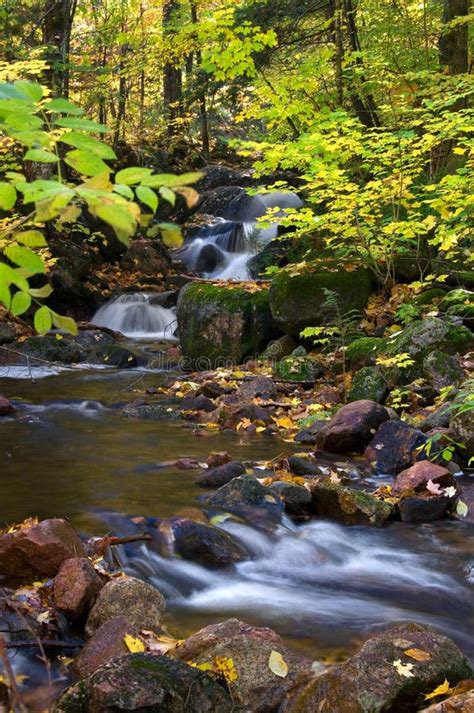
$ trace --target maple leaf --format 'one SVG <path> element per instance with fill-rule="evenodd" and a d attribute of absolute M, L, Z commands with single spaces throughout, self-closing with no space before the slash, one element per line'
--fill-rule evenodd
<path fill-rule="evenodd" d="M 400 659 L 393 661 L 392 665 L 393 665 L 399 675 L 408 678 L 414 677 L 415 674 L 412 671 L 415 665 L 410 663 L 403 664 L 401 660 Z"/>
<path fill-rule="evenodd" d="M 435 495 L 442 495 L 442 491 L 439 484 L 435 483 L 431 480 L 429 480 L 426 486 L 426 489 L 431 493 Z"/>

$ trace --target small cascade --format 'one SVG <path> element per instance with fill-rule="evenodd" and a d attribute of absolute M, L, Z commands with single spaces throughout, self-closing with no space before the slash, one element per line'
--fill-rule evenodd
<path fill-rule="evenodd" d="M 264 216 L 268 209 L 280 208 L 276 216 L 284 216 L 286 208 L 298 208 L 302 206 L 302 202 L 296 194 L 290 193 L 274 192 L 268 194 L 244 197 L 248 200 L 240 201 L 232 211 L 232 205 L 228 206 L 228 218 L 218 218 L 215 223 L 198 228 L 187 240 L 184 246 L 177 252 L 177 256 L 189 269 L 205 278 L 244 280 L 251 279 L 246 263 L 267 244 L 278 236 L 279 223 L 277 219 L 265 228 L 261 228 L 257 222 L 257 218 Z"/>
<path fill-rule="evenodd" d="M 176 315 L 174 309 L 165 308 L 157 303 L 158 296 L 153 293 L 126 293 L 108 302 L 97 311 L 91 321 L 95 325 L 109 328 L 133 339 L 174 339 Z"/>

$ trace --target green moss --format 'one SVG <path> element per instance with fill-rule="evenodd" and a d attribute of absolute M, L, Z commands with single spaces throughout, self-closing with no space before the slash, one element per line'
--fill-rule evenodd
<path fill-rule="evenodd" d="M 385 342 L 382 338 L 374 337 L 363 337 L 349 344 L 345 353 L 347 363 L 351 368 L 359 366 L 364 366 L 373 362 L 377 354 L 383 349 Z"/>
<path fill-rule="evenodd" d="M 381 403 L 383 403 L 388 391 L 387 384 L 379 368 L 375 367 L 365 367 L 357 371 L 354 376 L 348 396 L 348 401 L 355 401 L 363 399 L 367 399 Z"/>
<path fill-rule="evenodd" d="M 425 305 L 430 304 L 435 300 L 439 300 L 443 298 L 446 294 L 446 290 L 439 288 L 430 288 L 415 296 L 412 301 L 415 305 L 421 306 Z"/>
<path fill-rule="evenodd" d="M 312 360 L 306 357 L 289 356 L 281 360 L 276 364 L 275 375 L 284 381 L 300 383 L 314 383 L 320 369 L 318 364 Z"/>

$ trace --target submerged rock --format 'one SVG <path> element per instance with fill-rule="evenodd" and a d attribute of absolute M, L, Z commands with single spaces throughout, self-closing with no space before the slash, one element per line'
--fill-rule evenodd
<path fill-rule="evenodd" d="M 207 507 L 218 509 L 245 516 L 264 514 L 274 520 L 280 520 L 284 504 L 273 493 L 271 488 L 261 485 L 255 477 L 244 475 L 235 478 L 204 500 Z"/>
<path fill-rule="evenodd" d="M 342 407 L 328 423 L 319 431 L 316 442 L 317 446 L 323 450 L 336 453 L 361 452 L 373 437 L 382 423 L 390 418 L 387 409 L 374 401 L 366 400 L 358 400 Z"/>
<path fill-rule="evenodd" d="M 79 619 L 89 611 L 103 586 L 103 582 L 92 565 L 88 558 L 72 558 L 63 562 L 54 580 L 53 594 L 54 604 L 72 619 Z"/>
<path fill-rule="evenodd" d="M 393 509 L 391 505 L 376 498 L 371 494 L 335 483 L 326 479 L 317 482 L 312 488 L 314 514 L 319 517 L 333 519 L 343 524 L 350 525 L 365 525 L 381 527 L 392 514 Z"/>
<path fill-rule="evenodd" d="M 87 619 L 86 626 L 86 632 L 89 637 L 105 622 L 118 616 L 124 616 L 130 624 L 139 629 L 148 629 L 159 631 L 161 626 L 165 608 L 165 600 L 159 591 L 151 585 L 133 577 L 123 576 L 109 581 L 101 591 Z"/>
<path fill-rule="evenodd" d="M 276 711 L 285 694 L 295 686 L 308 678 L 311 670 L 311 661 L 288 649 L 279 636 L 271 629 L 254 627 L 236 619 L 230 619 L 224 622 L 207 626 L 186 639 L 172 654 L 177 658 L 184 661 L 191 661 L 199 665 L 211 663 L 218 659 L 231 660 L 235 678 L 231 690 L 237 710 L 255 713 L 266 713 L 270 711 Z M 269 663 L 271 654 L 281 655 L 288 669 L 286 676 L 280 676 L 271 670 Z"/>
<path fill-rule="evenodd" d="M 376 473 L 383 474 L 396 474 L 412 465 L 415 461 L 426 459 L 426 455 L 421 449 L 426 442 L 426 435 L 419 430 L 400 420 L 391 420 L 381 424 L 377 432 L 366 448 L 364 455 L 368 459 Z"/>
<path fill-rule="evenodd" d="M 292 696 L 284 713 L 302 713 L 308 711 L 317 711 L 323 713 L 415 713 L 423 704 L 424 694 L 429 693 L 446 679 L 453 685 L 472 675 L 472 667 L 452 640 L 423 626 L 416 624 L 406 624 L 394 628 L 368 640 L 357 654 L 341 665 L 336 666 L 319 676 L 315 677 Z M 422 657 L 422 661 L 406 654 L 414 648 Z"/>
<path fill-rule="evenodd" d="M 234 709 L 232 697 L 213 677 L 198 669 L 167 657 L 144 653 L 122 656 L 101 667 L 82 681 L 72 686 L 61 696 L 54 709 L 54 713 L 103 713 L 141 711 L 161 713 L 231 713 Z"/>
<path fill-rule="evenodd" d="M 195 478 L 193 482 L 202 487 L 220 487 L 228 483 L 234 478 L 244 474 L 246 471 L 244 466 L 239 461 L 232 461 L 206 470 Z"/>
<path fill-rule="evenodd" d="M 24 579 L 35 576 L 51 577 L 56 575 L 60 567 L 64 561 L 73 557 L 85 557 L 84 546 L 77 533 L 67 521 L 62 519 L 49 519 L 32 526 L 23 528 L 0 536 L 0 575 L 19 577 Z"/>
<path fill-rule="evenodd" d="M 169 527 L 173 538 L 174 552 L 183 558 L 212 569 L 216 569 L 228 566 L 234 563 L 247 559 L 248 555 L 238 543 L 227 533 L 215 527 L 188 519 L 182 518 L 173 518 L 168 521 L 163 521 L 162 526 Z"/>

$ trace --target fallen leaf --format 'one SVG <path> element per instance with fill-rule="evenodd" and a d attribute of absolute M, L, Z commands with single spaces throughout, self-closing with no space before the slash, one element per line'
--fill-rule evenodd
<path fill-rule="evenodd" d="M 449 498 L 454 498 L 457 492 L 456 488 L 454 486 L 450 486 L 444 489 L 444 494 Z"/>
<path fill-rule="evenodd" d="M 430 693 L 424 695 L 424 699 L 427 700 L 443 695 L 449 695 L 452 691 L 449 681 L 446 678 L 445 681 L 436 688 Z"/>
<path fill-rule="evenodd" d="M 468 506 L 462 500 L 458 500 L 456 507 L 456 514 L 460 516 L 461 517 L 465 517 L 468 513 Z"/>
<path fill-rule="evenodd" d="M 431 656 L 428 652 L 415 648 L 411 648 L 404 651 L 405 655 L 417 661 L 425 661 L 430 660 Z"/>
<path fill-rule="evenodd" d="M 274 650 L 272 650 L 269 657 L 268 665 L 270 670 L 277 676 L 284 678 L 288 675 L 288 667 L 285 661 L 280 653 Z"/>
<path fill-rule="evenodd" d="M 439 484 L 435 483 L 431 480 L 429 480 L 426 486 L 426 489 L 431 493 L 437 495 L 442 495 L 442 491 Z"/>
<path fill-rule="evenodd" d="M 131 653 L 138 653 L 146 651 L 146 647 L 144 643 L 141 639 L 134 637 L 129 634 L 124 635 L 124 642 Z"/>
<path fill-rule="evenodd" d="M 400 659 L 393 661 L 392 665 L 393 665 L 399 675 L 409 678 L 414 677 L 412 670 L 414 668 L 414 664 L 409 663 L 403 664 L 401 660 Z"/>

